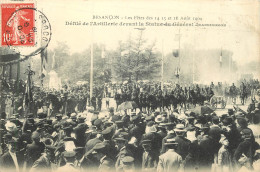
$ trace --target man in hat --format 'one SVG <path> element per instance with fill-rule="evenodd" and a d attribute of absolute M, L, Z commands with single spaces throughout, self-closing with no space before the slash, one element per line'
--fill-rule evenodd
<path fill-rule="evenodd" d="M 105 171 L 109 171 L 113 170 L 115 165 L 114 160 L 110 157 L 108 152 L 106 148 L 106 145 L 103 143 L 99 143 L 95 145 L 94 150 L 95 151 L 97 152 L 96 158 L 97 156 L 97 158 L 100 162 L 100 164 L 98 168 L 98 171 L 105 172 Z"/>
<path fill-rule="evenodd" d="M 126 156 L 122 158 L 122 171 L 125 172 L 134 172 L 135 170 L 135 165 L 134 163 L 135 159 L 131 156 Z"/>
<path fill-rule="evenodd" d="M 40 140 L 40 133 L 36 131 L 33 132 L 31 137 L 33 142 L 31 143 L 33 144 L 28 144 L 26 148 L 26 164 L 25 166 L 28 171 L 32 166 L 35 161 L 40 158 L 41 155 L 44 151 L 45 147 L 44 142 L 43 144 Z"/>
<path fill-rule="evenodd" d="M 176 143 L 178 143 L 177 146 L 176 151 L 180 156 L 181 154 L 182 159 L 185 159 L 186 155 L 187 156 L 189 149 L 189 148 L 191 141 L 186 138 L 185 137 L 186 132 L 185 128 L 183 124 L 177 124 L 175 129 L 174 130 L 176 134 L 176 137 L 174 138 Z"/>
<path fill-rule="evenodd" d="M 144 150 L 142 158 L 142 170 L 147 171 L 154 171 L 156 170 L 159 158 L 160 157 L 153 152 L 155 151 L 152 151 L 151 146 L 151 140 L 143 140 L 142 142 L 142 146 Z"/>
<path fill-rule="evenodd" d="M 201 127 L 201 140 L 199 141 L 200 157 L 199 155 L 200 160 L 199 160 L 201 168 L 204 170 L 207 170 L 211 168 L 212 164 L 214 161 L 214 155 L 217 154 L 219 149 L 221 145 L 215 140 L 211 137 L 209 135 L 209 129 L 210 129 L 208 125 L 204 125 L 206 126 Z"/>
<path fill-rule="evenodd" d="M 46 145 L 45 148 L 45 150 L 41 157 L 33 163 L 32 167 L 30 171 L 31 172 L 36 172 L 38 170 L 44 170 L 49 171 L 53 170 L 55 157 L 55 154 L 54 154 L 56 147 L 50 145 Z"/>
<path fill-rule="evenodd" d="M 130 149 L 129 148 L 128 143 L 127 145 L 128 139 L 128 134 L 123 132 L 116 138 L 115 137 L 115 141 L 117 149 L 119 152 L 118 156 L 117 154 L 117 159 L 115 165 L 116 171 L 122 171 L 123 167 L 123 159 L 125 156 L 129 156 L 133 157 L 134 156 Z"/>
<path fill-rule="evenodd" d="M 75 136 L 76 140 L 76 146 L 79 147 L 84 147 L 86 143 L 86 140 L 85 133 L 87 129 L 87 125 L 84 123 L 84 119 L 86 118 L 82 117 L 79 117 L 79 119 L 77 120 L 82 121 L 83 119 L 83 123 L 79 123 L 74 129 Z"/>
<path fill-rule="evenodd" d="M 234 161 L 236 165 L 235 167 L 238 169 L 243 166 L 245 166 L 248 170 L 252 170 L 253 158 L 255 154 L 256 149 L 259 149 L 259 145 L 254 142 L 252 142 L 252 131 L 249 129 L 243 129 L 241 132 L 242 138 L 242 142 L 240 142 L 240 143 L 235 151 L 234 156 Z M 243 154 L 243 158 L 242 156 Z"/>
<path fill-rule="evenodd" d="M 9 170 L 18 172 L 22 169 L 24 160 L 24 155 L 18 152 L 17 148 L 17 144 L 18 142 L 16 138 L 11 138 L 12 139 L 7 143 L 8 151 L 1 156 L 0 161 L 1 170 L 5 171 L 6 169 L 7 171 Z"/>
<path fill-rule="evenodd" d="M 163 154 L 159 156 L 159 161 L 157 167 L 157 172 L 167 172 L 176 171 L 180 170 L 181 166 L 182 158 L 177 152 L 176 154 L 176 150 L 178 143 L 174 140 L 176 139 L 168 139 L 165 144 L 168 150 Z"/>
<path fill-rule="evenodd" d="M 151 149 L 159 155 L 160 151 L 162 147 L 162 139 L 163 139 L 161 135 L 157 133 L 157 131 L 155 125 L 153 121 L 149 121 L 151 122 L 147 123 L 146 128 L 146 133 L 143 135 L 142 140 L 151 140 L 151 144 L 152 148 Z"/>
<path fill-rule="evenodd" d="M 176 137 L 176 134 L 173 129 L 174 129 L 175 124 L 173 123 L 167 123 L 166 130 L 167 130 L 167 134 L 166 137 L 163 138 L 162 143 L 162 148 L 160 154 L 162 154 L 166 152 L 166 148 L 164 142 L 165 144 L 167 139 L 171 139 Z"/>
<path fill-rule="evenodd" d="M 62 118 L 62 114 L 58 114 L 55 116 L 56 118 L 57 119 L 52 122 L 53 125 L 58 124 L 61 122 Z"/>
<path fill-rule="evenodd" d="M 73 151 L 66 151 L 62 154 L 64 155 L 64 159 L 66 164 L 65 165 L 58 168 L 57 171 L 76 172 L 77 172 L 81 171 L 74 166 L 75 157 L 76 153 Z"/>
<path fill-rule="evenodd" d="M 76 152 L 76 156 L 74 164 L 76 168 L 79 168 L 83 170 L 83 169 L 87 169 L 88 165 L 87 159 L 86 159 L 84 155 L 85 153 L 85 148 L 83 147 L 77 147 L 73 150 Z"/>
<path fill-rule="evenodd" d="M 102 135 L 103 139 L 104 139 L 102 143 L 106 146 L 106 149 L 108 153 L 108 155 L 112 157 L 112 158 L 116 157 L 116 156 L 118 152 L 115 146 L 115 142 L 112 139 L 113 134 L 113 130 L 112 127 L 110 127 L 106 128 L 106 129 L 102 131 Z"/>

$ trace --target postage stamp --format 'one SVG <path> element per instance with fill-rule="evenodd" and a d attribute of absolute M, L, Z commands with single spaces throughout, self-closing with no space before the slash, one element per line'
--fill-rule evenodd
<path fill-rule="evenodd" d="M 1 13 L 2 18 L 1 22 L 2 32 L 2 43 L 1 41 L 2 46 L 34 46 L 35 44 L 35 17 L 34 10 L 30 10 L 34 7 L 34 3 L 27 3 L 17 4 L 11 3 L 13 4 L 2 4 L 1 7 Z"/>
<path fill-rule="evenodd" d="M 1 46 L 7 46 L 11 49 L 18 53 L 22 56 L 33 56 L 38 54 L 42 52 L 48 45 L 51 39 L 51 26 L 49 21 L 45 14 L 36 8 L 34 3 L 20 3 L 14 4 L 14 3 L 8 4 L 1 4 L 1 39 Z"/>

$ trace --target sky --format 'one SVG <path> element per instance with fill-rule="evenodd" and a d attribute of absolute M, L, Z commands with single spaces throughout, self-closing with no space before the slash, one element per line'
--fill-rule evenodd
<path fill-rule="evenodd" d="M 118 27 L 114 26 L 106 27 L 98 27 L 70 25 L 65 25 L 66 21 L 72 21 L 91 22 L 93 15 L 103 16 L 106 15 L 114 15 L 121 16 L 119 21 L 128 22 L 135 22 L 135 20 L 122 20 L 121 17 L 130 17 L 139 16 L 144 17 L 148 16 L 155 17 L 197 17 L 202 19 L 201 23 L 221 23 L 226 24 L 226 27 L 172 27 L 146 26 L 142 36 L 149 42 L 156 41 L 156 48 L 159 52 L 163 50 L 164 54 L 170 53 L 179 46 L 179 42 L 175 38 L 180 31 L 181 36 L 180 43 L 180 47 L 184 47 L 187 44 L 192 46 L 194 50 L 223 49 L 228 50 L 233 52 L 233 59 L 240 64 L 260 59 L 259 40 L 259 10 L 259 1 L 255 0 L 243 1 L 229 1 L 225 0 L 211 1 L 207 0 L 193 1 L 186 0 L 180 1 L 149 1 L 145 0 L 137 1 L 96 1 L 76 0 L 72 1 L 66 0 L 37 0 L 37 9 L 43 12 L 47 17 L 50 22 L 52 29 L 52 37 L 48 48 L 52 49 L 58 46 L 58 42 L 65 42 L 70 48 L 71 53 L 84 51 L 92 42 L 105 45 L 106 49 L 111 50 L 116 49 L 120 40 L 125 41 L 129 38 L 129 34 L 133 37 L 137 37 L 141 32 L 133 27 Z M 109 20 L 98 20 L 105 21 L 109 22 Z M 145 22 L 148 20 L 142 20 Z"/>

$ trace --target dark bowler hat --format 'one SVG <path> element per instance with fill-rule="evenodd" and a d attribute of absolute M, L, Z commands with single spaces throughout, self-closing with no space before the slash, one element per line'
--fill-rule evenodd
<path fill-rule="evenodd" d="M 121 117 L 118 115 L 113 115 L 111 119 L 111 121 L 115 122 L 116 121 L 120 120 Z"/>
<path fill-rule="evenodd" d="M 65 159 L 66 158 L 70 158 L 75 157 L 76 153 L 73 151 L 65 151 L 64 154 Z"/>
<path fill-rule="evenodd" d="M 228 117 L 224 118 L 222 122 L 224 126 L 226 126 L 231 125 L 233 120 L 232 117 Z"/>

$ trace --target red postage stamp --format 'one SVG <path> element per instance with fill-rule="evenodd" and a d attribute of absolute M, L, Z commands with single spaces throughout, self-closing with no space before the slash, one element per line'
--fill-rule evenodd
<path fill-rule="evenodd" d="M 18 4 L 11 3 L 9 4 L 1 4 L 1 28 L 2 34 L 1 45 L 4 46 L 34 46 L 35 44 L 35 27 L 34 10 L 30 10 L 34 7 L 34 3 L 26 3 Z"/>

